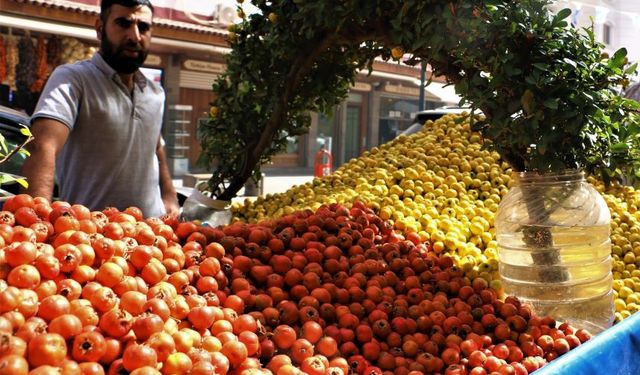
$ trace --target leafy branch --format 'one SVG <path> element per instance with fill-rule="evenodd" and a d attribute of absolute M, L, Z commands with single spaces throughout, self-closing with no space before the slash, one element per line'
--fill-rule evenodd
<path fill-rule="evenodd" d="M 610 57 L 603 54 L 603 46 L 596 41 L 592 29 L 576 30 L 568 27 L 566 20 L 571 11 L 565 9 L 554 16 L 547 10 L 548 0 L 469 0 L 465 1 L 421 0 L 394 1 L 389 0 L 355 1 L 252 0 L 262 13 L 252 15 L 230 29 L 229 40 L 232 51 L 227 57 L 227 71 L 212 85 L 215 95 L 209 121 L 198 129 L 203 151 L 199 161 L 214 173 L 208 184 L 211 195 L 226 201 L 234 197 L 248 178 L 259 176 L 260 166 L 286 147 L 287 137 L 304 134 L 309 130 L 311 112 L 327 113 L 346 96 L 359 70 L 371 69 L 375 58 L 392 59 L 397 51 L 410 53 L 409 65 L 427 61 L 434 69 L 435 74 L 445 76 L 463 98 L 486 115 L 486 120 L 475 124 L 485 137 L 487 146 L 496 150 L 517 170 L 555 171 L 570 168 L 584 168 L 608 179 L 635 172 L 640 164 L 638 133 L 637 103 L 620 97 L 617 90 L 635 70 L 635 66 L 628 67 L 624 48 Z"/>
<path fill-rule="evenodd" d="M 0 133 L 0 147 L 2 151 L 0 153 L 0 164 L 6 162 L 19 153 L 30 157 L 30 154 L 26 148 L 26 145 L 31 142 L 34 138 L 30 131 L 28 127 L 22 127 L 20 130 L 21 134 L 25 136 L 25 140 L 21 144 L 10 150 L 7 146 L 5 137 Z M 9 174 L 0 173 L 0 184 L 3 184 L 14 181 L 27 188 L 27 182 L 24 178 L 20 178 Z"/>

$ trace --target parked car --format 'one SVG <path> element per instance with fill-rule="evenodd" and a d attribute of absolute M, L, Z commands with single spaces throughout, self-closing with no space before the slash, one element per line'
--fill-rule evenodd
<path fill-rule="evenodd" d="M 413 121 L 413 124 L 403 131 L 401 134 L 408 135 L 414 134 L 420 130 L 428 119 L 434 121 L 445 115 L 450 114 L 460 114 L 465 112 L 470 113 L 471 109 L 470 107 L 445 106 L 434 109 L 421 111 L 416 114 Z"/>
<path fill-rule="evenodd" d="M 30 121 L 29 116 L 22 112 L 4 106 L 0 106 L 0 136 L 4 137 L 4 140 L 8 150 L 12 150 L 23 144 L 26 140 L 26 136 L 20 131 L 25 127 L 30 127 Z M 18 176 L 22 166 L 26 158 L 25 154 L 15 153 L 11 158 L 0 164 L 0 173 L 8 174 Z M 13 182 L 2 185 L 0 189 L 11 194 L 16 194 L 19 189 L 19 184 Z"/>

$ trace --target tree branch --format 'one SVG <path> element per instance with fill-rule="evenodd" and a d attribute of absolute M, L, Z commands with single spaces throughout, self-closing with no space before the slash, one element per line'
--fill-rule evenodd
<path fill-rule="evenodd" d="M 282 127 L 282 123 L 286 121 L 289 104 L 292 100 L 303 79 L 308 75 L 319 55 L 337 41 L 338 34 L 325 34 L 315 40 L 308 43 L 311 48 L 305 53 L 300 53 L 294 63 L 293 63 L 285 80 L 286 84 L 283 93 L 279 97 L 271 116 L 254 147 L 247 147 L 247 158 L 241 171 L 231 179 L 229 186 L 220 194 L 219 199 L 224 200 L 229 200 L 234 197 L 251 175 L 265 149 L 271 145 L 275 133 Z"/>
<path fill-rule="evenodd" d="M 33 136 L 29 136 L 21 145 L 12 150 L 0 160 L 0 164 L 5 162 L 10 159 L 22 149 L 30 142 L 35 138 Z"/>

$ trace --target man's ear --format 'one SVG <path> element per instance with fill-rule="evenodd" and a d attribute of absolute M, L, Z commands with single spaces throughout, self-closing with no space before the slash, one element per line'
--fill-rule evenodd
<path fill-rule="evenodd" d="M 98 41 L 101 41 L 103 32 L 104 25 L 101 19 L 99 18 L 97 18 L 95 22 L 95 28 L 97 35 L 97 37 Z"/>

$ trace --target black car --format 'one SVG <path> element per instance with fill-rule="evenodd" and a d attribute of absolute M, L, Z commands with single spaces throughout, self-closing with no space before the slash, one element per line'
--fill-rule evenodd
<path fill-rule="evenodd" d="M 9 151 L 13 150 L 25 143 L 27 136 L 21 131 L 25 128 L 30 128 L 30 117 L 25 113 L 0 105 L 0 137 L 4 137 L 5 144 L 7 148 L 2 152 L 5 154 Z M 12 157 L 4 162 L 0 163 L 0 174 L 9 175 L 15 177 L 20 177 L 22 165 L 23 165 L 27 156 L 22 153 L 15 153 Z M 18 194 L 21 186 L 13 180 L 0 185 L 0 197 L 10 195 Z M 176 187 L 179 204 L 182 205 L 188 196 L 192 193 L 193 189 L 186 187 Z M 57 190 L 57 183 L 54 187 L 54 197 L 58 197 Z"/>
<path fill-rule="evenodd" d="M 30 127 L 30 119 L 28 115 L 22 112 L 4 106 L 0 106 L 0 136 L 4 138 L 6 149 L 2 150 L 5 155 L 23 144 L 28 136 L 23 133 L 23 129 Z M 11 157 L 0 164 L 0 173 L 15 176 L 19 176 L 23 164 L 26 158 L 26 154 L 16 153 Z M 0 187 L 0 189 L 13 194 L 17 193 L 20 187 L 16 182 L 7 182 Z"/>
<path fill-rule="evenodd" d="M 404 130 L 401 134 L 410 135 L 415 133 L 421 130 L 426 121 L 430 120 L 434 121 L 446 115 L 450 114 L 454 114 L 471 113 L 471 107 L 445 106 L 434 109 L 428 110 L 424 110 L 417 113 L 414 118 L 413 123 L 410 127 Z"/>

